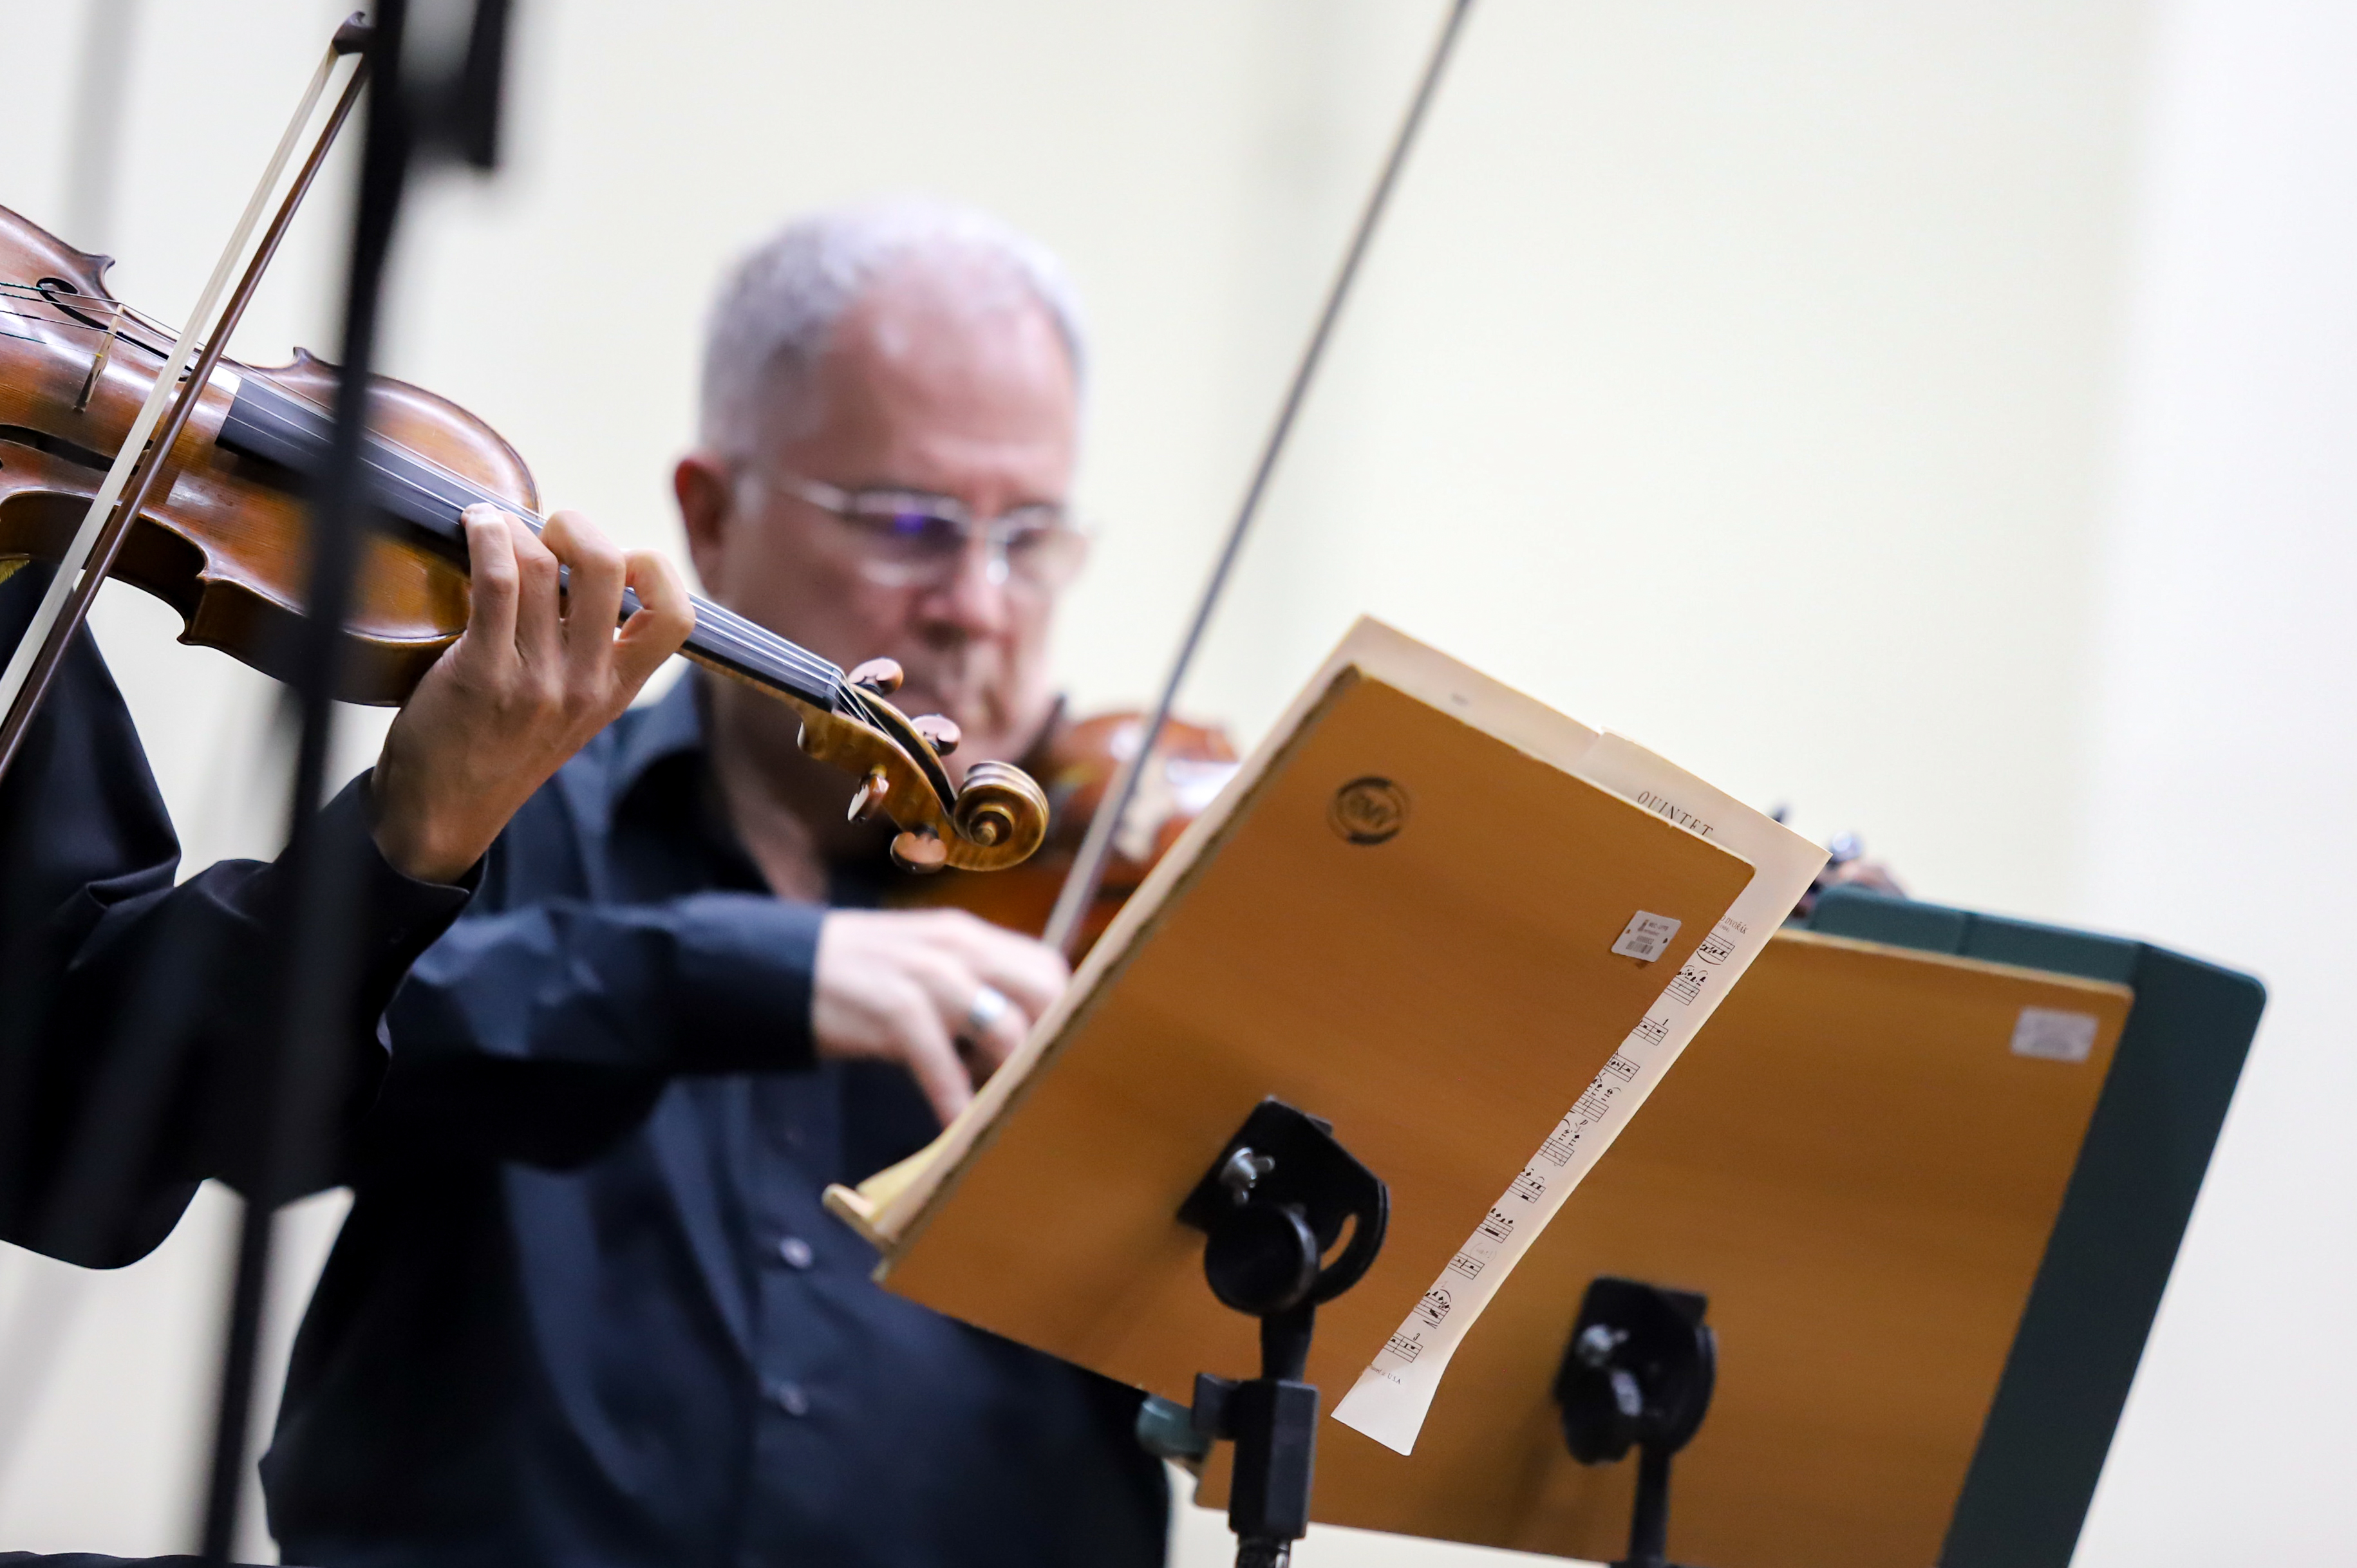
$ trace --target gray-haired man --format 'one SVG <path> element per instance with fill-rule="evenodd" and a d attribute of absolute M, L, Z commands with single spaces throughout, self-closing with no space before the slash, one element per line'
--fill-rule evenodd
<path fill-rule="evenodd" d="M 746 691 L 691 682 L 621 719 L 530 802 L 493 851 L 474 910 L 421 961 L 390 1014 L 396 1061 L 355 1180 L 356 1204 L 303 1329 L 266 1477 L 273 1527 L 290 1560 L 317 1564 L 1158 1563 L 1168 1501 L 1159 1466 L 1133 1442 L 1134 1394 L 888 1296 L 866 1280 L 872 1256 L 818 1207 L 824 1183 L 858 1178 L 919 1146 L 1061 989 L 1062 964 L 1037 944 L 953 914 L 848 909 L 881 847 L 842 822 L 843 787 L 800 757 L 792 717 Z M 1055 602 L 1081 554 L 1061 509 L 1074 456 L 1079 327 L 1053 262 L 986 218 L 903 203 L 832 214 L 792 226 L 745 262 L 724 292 L 709 328 L 701 445 L 675 475 L 696 567 L 717 599 L 843 663 L 889 655 L 908 671 L 907 698 L 963 727 L 958 757 L 1020 755 L 1052 714 L 1045 648 Z"/>

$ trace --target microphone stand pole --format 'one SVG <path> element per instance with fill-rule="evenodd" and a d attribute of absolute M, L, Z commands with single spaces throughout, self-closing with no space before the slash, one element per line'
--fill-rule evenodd
<path fill-rule="evenodd" d="M 484 170 L 494 166 L 508 14 L 507 0 L 477 0 L 467 49 L 454 81 L 422 80 L 404 70 L 407 0 L 381 0 L 368 48 L 368 114 L 343 323 L 342 368 L 328 460 L 318 482 L 311 517 L 312 564 L 306 618 L 298 628 L 293 687 L 300 719 L 283 878 L 280 1027 L 264 1105 L 267 1132 L 249 1173 L 223 1354 L 201 1549 L 207 1563 L 228 1563 L 234 1547 L 245 1467 L 260 1323 L 270 1264 L 274 1209 L 334 1165 L 336 1116 L 348 1090 L 344 1062 L 328 1043 L 339 1037 L 359 962 L 352 895 L 360 874 L 352 856 L 317 840 L 314 825 L 325 789 L 347 640 L 343 631 L 366 521 L 361 458 L 387 263 L 411 167 L 422 151 L 447 151 Z"/>

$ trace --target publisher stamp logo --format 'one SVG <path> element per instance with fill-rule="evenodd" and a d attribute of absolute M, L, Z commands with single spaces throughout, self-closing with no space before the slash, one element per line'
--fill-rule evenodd
<path fill-rule="evenodd" d="M 1399 833 L 1409 813 L 1409 800 L 1403 789 L 1385 778 L 1369 776 L 1351 780 L 1338 790 L 1328 811 L 1329 823 L 1338 834 L 1352 844 L 1372 845 L 1383 843 Z"/>

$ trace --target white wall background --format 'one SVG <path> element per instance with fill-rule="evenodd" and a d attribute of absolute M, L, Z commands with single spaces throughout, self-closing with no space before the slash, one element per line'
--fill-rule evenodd
<path fill-rule="evenodd" d="M 2086 1562 L 2336 1564 L 2356 1561 L 2357 1358 L 2344 1330 L 2357 1276 L 2356 1060 L 2342 998 L 2356 926 L 2343 891 L 2357 870 L 2357 849 L 2334 823 L 2357 784 L 2357 12 L 2298 0 L 2186 0 L 2171 13 L 2158 52 L 2113 521 L 2104 543 L 2076 896 L 2086 918 L 2244 961 L 2269 980 L 2272 998 L 2081 1547 Z M 2251 1357 L 2312 1345 L 2276 1376 Z"/>
<path fill-rule="evenodd" d="M 2347 1215 L 2357 1158 L 2337 1131 L 2357 1097 L 2331 1014 L 2342 837 L 2313 832 L 2350 782 L 2347 575 L 2357 384 L 2352 23 L 2323 5 L 1992 0 L 1484 0 L 1188 700 L 1250 741 L 1355 614 L 1372 610 L 1590 721 L 1622 728 L 1818 835 L 1856 828 L 1929 897 L 2145 934 L 2261 970 L 2277 996 L 2081 1551 L 2082 1563 L 2345 1563 L 2357 1553 L 2357 1508 L 2341 1498 L 2357 1356 L 2332 1329 L 2357 1273 Z M 927 188 L 989 204 L 1064 252 L 1092 307 L 1097 370 L 1082 499 L 1104 532 L 1064 626 L 1062 668 L 1082 702 L 1138 701 L 1155 682 L 1440 9 L 1438 0 L 1227 0 L 1114 8 L 1066 0 L 832 0 L 702 7 L 543 1 L 523 10 L 512 84 L 511 165 L 492 184 L 440 183 L 414 208 L 399 278 L 391 368 L 478 409 L 529 456 L 552 502 L 581 506 L 619 535 L 676 547 L 664 476 L 689 432 L 696 317 L 726 258 L 789 212 L 878 188 Z M 156 1259 L 102 1278 L 0 1255 L 0 1544 L 149 1552 L 184 1547 L 228 1201 L 210 1199 Z M 102 1 L 135 12 L 121 196 L 92 243 L 121 254 L 117 292 L 168 319 L 185 308 L 339 5 L 314 0 Z M 213 654 L 174 648 L 167 612 L 110 589 L 100 626 L 196 860 L 268 850 L 282 807 L 254 754 L 269 689 Z M 80 6 L 0 0 L 12 94 L 0 204 L 63 226 Z M 250 360 L 332 345 L 339 203 L 318 202 L 239 342 Z M 1474 1560 L 1327 1538 L 1304 1563 Z M 1183 1560 L 1217 1560 L 1216 1520 L 1182 1524 Z M 332 1197 L 295 1223 L 315 1260 L 337 1217 Z"/>

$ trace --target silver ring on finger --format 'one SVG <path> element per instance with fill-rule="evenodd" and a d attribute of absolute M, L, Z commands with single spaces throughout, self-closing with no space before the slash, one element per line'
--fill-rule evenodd
<path fill-rule="evenodd" d="M 1012 1011 L 1012 1004 L 1005 994 L 994 986 L 985 983 L 978 988 L 966 1012 L 960 1034 L 961 1039 L 976 1040 L 987 1033 Z"/>

